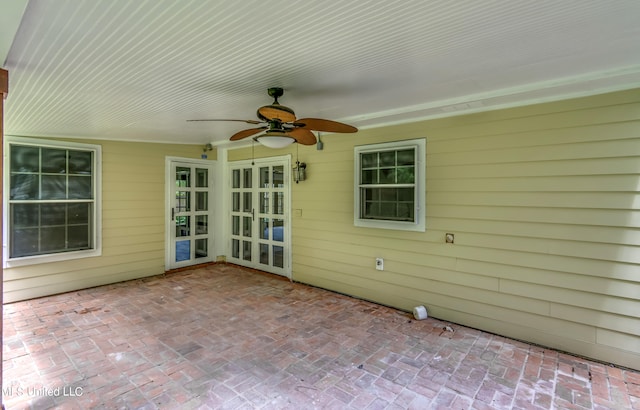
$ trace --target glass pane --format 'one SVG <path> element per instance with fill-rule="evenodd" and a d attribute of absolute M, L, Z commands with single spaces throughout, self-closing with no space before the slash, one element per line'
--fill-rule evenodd
<path fill-rule="evenodd" d="M 67 152 L 69 156 L 68 160 L 69 168 L 69 173 L 73 174 L 92 175 L 93 153 L 90 151 L 75 151 L 71 150 Z"/>
<path fill-rule="evenodd" d="M 37 227 L 39 223 L 39 205 L 35 204 L 10 204 L 11 210 L 12 224 L 14 228 L 33 227 Z"/>
<path fill-rule="evenodd" d="M 240 217 L 238 216 L 233 216 L 232 219 L 232 234 L 235 235 L 240 235 Z"/>
<path fill-rule="evenodd" d="M 376 153 L 363 153 L 365 154 L 361 154 L 361 167 L 364 168 L 374 168 L 378 167 L 378 154 Z"/>
<path fill-rule="evenodd" d="M 93 198 L 92 189 L 92 180 L 91 176 L 69 176 L 68 181 L 68 199 L 89 199 Z"/>
<path fill-rule="evenodd" d="M 244 192 L 243 195 L 243 212 L 251 212 L 252 210 L 252 192 Z"/>
<path fill-rule="evenodd" d="M 363 205 L 363 218 L 376 218 L 380 216 L 379 203 L 377 202 L 364 202 Z"/>
<path fill-rule="evenodd" d="M 283 268 L 284 266 L 284 248 L 280 246 L 274 246 L 272 247 L 273 251 L 273 261 L 272 266 Z"/>
<path fill-rule="evenodd" d="M 252 231 L 251 233 L 252 218 L 250 217 L 243 217 L 243 236 L 246 237 L 251 237 Z"/>
<path fill-rule="evenodd" d="M 243 255 L 242 257 L 244 260 L 251 261 L 251 242 L 249 241 L 243 241 Z"/>
<path fill-rule="evenodd" d="M 208 241 L 205 237 L 201 239 L 196 239 L 195 242 L 195 258 L 200 258 L 207 257 L 208 255 Z"/>
<path fill-rule="evenodd" d="M 379 190 L 380 196 L 380 200 L 383 201 L 396 201 L 397 189 L 393 188 L 387 188 L 385 189 L 381 189 Z"/>
<path fill-rule="evenodd" d="M 66 241 L 65 234 L 65 226 L 59 227 L 45 227 L 41 228 L 40 233 L 40 252 L 48 253 L 58 251 L 64 250 Z"/>
<path fill-rule="evenodd" d="M 267 192 L 262 192 L 261 194 L 260 192 L 260 197 L 259 212 L 264 214 L 269 212 L 269 193 Z"/>
<path fill-rule="evenodd" d="M 177 191 L 176 194 L 176 211 L 179 212 L 187 212 L 191 210 L 190 203 L 190 192 L 186 191 Z"/>
<path fill-rule="evenodd" d="M 232 195 L 232 211 L 237 212 L 241 211 L 240 210 L 240 193 L 238 192 L 233 192 Z"/>
<path fill-rule="evenodd" d="M 196 203 L 195 210 L 198 211 L 207 211 L 208 209 L 208 192 L 196 192 Z"/>
<path fill-rule="evenodd" d="M 198 215 L 195 217 L 196 223 L 195 232 L 197 235 L 200 234 L 207 234 L 208 232 L 208 215 Z"/>
<path fill-rule="evenodd" d="M 36 173 L 39 172 L 39 148 L 26 146 L 12 145 L 11 148 L 11 163 L 10 168 L 11 172 L 32 172 Z"/>
<path fill-rule="evenodd" d="M 411 148 L 413 149 L 401 150 L 403 151 L 397 151 L 397 166 L 414 165 L 415 163 L 415 149 Z"/>
<path fill-rule="evenodd" d="M 61 225 L 65 225 L 66 221 L 67 205 L 65 204 L 41 204 L 41 220 L 40 224 L 43 226 Z"/>
<path fill-rule="evenodd" d="M 382 151 L 384 152 L 380 152 L 380 167 L 386 167 L 395 166 L 396 163 L 395 158 L 396 151 Z"/>
<path fill-rule="evenodd" d="M 12 174 L 10 184 L 10 199 L 15 200 L 29 200 L 38 199 L 39 190 L 38 181 L 39 179 L 37 174 Z"/>
<path fill-rule="evenodd" d="M 11 246 L 10 257 L 20 257 L 38 254 L 39 234 L 39 228 L 29 228 L 27 229 L 14 229 L 11 236 Z"/>
<path fill-rule="evenodd" d="M 196 187 L 204 188 L 208 187 L 208 170 L 206 169 L 196 168 L 195 173 L 196 171 Z"/>
<path fill-rule="evenodd" d="M 372 170 L 363 170 L 361 174 L 361 184 L 377 184 L 378 182 L 378 172 L 377 168 Z"/>
<path fill-rule="evenodd" d="M 240 188 L 240 171 L 239 169 L 236 169 L 232 170 L 232 188 Z"/>
<path fill-rule="evenodd" d="M 413 221 L 414 221 L 414 209 L 413 202 L 409 203 L 398 202 L 397 207 L 397 215 L 400 220 Z"/>
<path fill-rule="evenodd" d="M 273 199 L 273 214 L 284 214 L 284 193 L 282 192 L 274 192 Z"/>
<path fill-rule="evenodd" d="M 91 212 L 92 208 L 92 204 L 88 203 L 79 203 L 75 204 L 67 204 L 67 220 L 69 224 L 88 224 L 90 220 Z"/>
<path fill-rule="evenodd" d="M 396 219 L 397 213 L 397 207 L 395 202 L 381 202 L 380 205 L 380 217 L 383 219 Z"/>
<path fill-rule="evenodd" d="M 380 199 L 380 193 L 381 189 L 379 188 L 371 188 L 369 189 L 365 189 L 364 191 L 365 195 L 365 200 L 368 201 L 379 201 Z"/>
<path fill-rule="evenodd" d="M 176 167 L 176 186 L 179 187 L 190 187 L 190 181 L 191 169 L 187 167 Z"/>
<path fill-rule="evenodd" d="M 42 156 L 42 164 L 41 173 L 48 173 L 63 174 L 67 173 L 67 151 L 62 149 L 42 148 L 41 154 Z"/>
<path fill-rule="evenodd" d="M 260 229 L 259 227 L 260 233 L 260 239 L 264 239 L 268 240 L 270 238 L 269 231 L 269 218 L 260 218 Z"/>
<path fill-rule="evenodd" d="M 283 188 L 284 186 L 284 166 L 274 166 L 273 169 L 273 187 L 276 188 Z"/>
<path fill-rule="evenodd" d="M 175 255 L 176 255 L 175 259 L 177 263 L 178 262 L 185 261 L 190 259 L 190 249 L 191 241 L 189 240 L 184 240 L 182 241 L 177 241 L 176 244 Z"/>
<path fill-rule="evenodd" d="M 284 229 L 284 220 L 280 219 L 274 219 L 273 221 L 272 234 L 272 240 L 281 242 L 283 241 Z"/>
<path fill-rule="evenodd" d="M 259 185 L 260 187 L 265 188 L 269 187 L 269 167 L 261 167 L 259 170 L 259 176 L 260 180 Z"/>
<path fill-rule="evenodd" d="M 76 225 L 68 227 L 68 233 L 67 248 L 76 250 L 83 249 L 88 249 L 90 244 L 89 231 L 88 225 Z"/>
<path fill-rule="evenodd" d="M 415 177 L 414 175 L 415 169 L 412 165 L 411 167 L 399 167 L 396 169 L 397 175 L 397 183 L 402 184 L 413 184 L 415 181 Z"/>
<path fill-rule="evenodd" d="M 239 251 L 240 245 L 240 241 L 237 239 L 232 239 L 232 248 L 231 253 L 233 258 L 239 258 L 240 256 L 240 249 Z"/>
<path fill-rule="evenodd" d="M 260 263 L 267 265 L 269 264 L 269 246 L 268 244 L 260 243 Z"/>
<path fill-rule="evenodd" d="M 42 175 L 41 180 L 42 188 L 41 192 L 40 199 L 50 200 L 51 199 L 66 199 L 66 181 L 67 177 L 63 175 L 62 176 L 54 175 Z"/>
<path fill-rule="evenodd" d="M 381 168 L 379 171 L 379 183 L 384 184 L 395 184 L 396 182 L 395 175 L 396 177 L 395 169 L 393 168 Z"/>
<path fill-rule="evenodd" d="M 176 220 L 176 237 L 185 237 L 190 235 L 190 217 L 188 216 L 177 216 L 175 222 Z"/>
<path fill-rule="evenodd" d="M 398 200 L 401 201 L 408 201 L 412 203 L 413 203 L 415 199 L 414 192 L 414 188 L 399 188 L 397 189 L 398 195 Z"/>
<path fill-rule="evenodd" d="M 243 188 L 251 188 L 252 186 L 252 169 L 250 168 L 246 168 L 248 169 L 243 169 Z"/>

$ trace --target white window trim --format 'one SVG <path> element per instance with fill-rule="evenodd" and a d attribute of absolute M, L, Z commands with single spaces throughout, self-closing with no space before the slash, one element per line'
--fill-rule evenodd
<path fill-rule="evenodd" d="M 413 231 L 425 232 L 426 226 L 426 138 L 407 140 L 357 146 L 354 149 L 354 226 L 361 227 Z M 415 204 L 415 211 L 416 220 L 413 222 L 395 221 L 364 219 L 360 218 L 360 207 L 361 203 L 360 186 L 360 153 L 375 152 L 386 150 L 396 150 L 409 147 L 417 149 L 417 161 L 415 169 L 415 187 L 416 191 Z"/>
<path fill-rule="evenodd" d="M 102 173 L 101 146 L 97 145 L 72 142 L 10 136 L 5 136 L 4 151 L 4 158 L 3 205 L 3 268 L 9 268 L 37 264 L 64 261 L 89 257 L 102 256 L 101 223 L 102 219 L 101 194 L 102 190 L 101 185 Z M 94 249 L 31 256 L 16 258 L 9 258 L 9 251 L 10 247 L 9 222 L 10 172 L 9 144 L 31 145 L 41 147 L 93 150 L 95 160 L 94 197 L 95 211 L 93 217 L 93 237 Z"/>

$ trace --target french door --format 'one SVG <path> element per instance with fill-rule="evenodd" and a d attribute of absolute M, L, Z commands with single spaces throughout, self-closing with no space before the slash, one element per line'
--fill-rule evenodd
<path fill-rule="evenodd" d="M 214 215 L 212 206 L 214 202 L 213 193 L 213 162 L 207 161 L 169 160 L 167 181 L 168 189 L 167 231 L 168 235 L 166 264 L 167 269 L 173 269 L 213 261 L 214 257 L 213 234 L 212 226 Z"/>
<path fill-rule="evenodd" d="M 231 203 L 230 221 L 230 233 L 228 259 L 231 262 L 289 277 L 291 272 L 290 257 L 290 189 L 289 180 L 290 158 L 287 156 L 274 159 L 262 159 L 251 162 L 245 161 L 229 164 Z"/>

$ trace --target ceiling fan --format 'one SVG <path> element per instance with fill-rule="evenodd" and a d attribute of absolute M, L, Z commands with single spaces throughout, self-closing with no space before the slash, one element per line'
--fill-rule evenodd
<path fill-rule="evenodd" d="M 317 131 L 337 133 L 352 133 L 357 132 L 357 128 L 343 123 L 324 119 L 312 118 L 297 119 L 294 112 L 291 108 L 281 105 L 278 100 L 284 93 L 283 89 L 278 87 L 268 88 L 268 94 L 275 99 L 272 104 L 260 107 L 257 111 L 258 120 L 222 119 L 195 119 L 186 121 L 230 121 L 243 122 L 254 125 L 260 125 L 259 127 L 246 129 L 238 132 L 231 136 L 230 140 L 235 141 L 256 135 L 255 140 L 270 148 L 280 148 L 295 142 L 304 145 L 314 145 L 317 141 L 312 131 Z"/>

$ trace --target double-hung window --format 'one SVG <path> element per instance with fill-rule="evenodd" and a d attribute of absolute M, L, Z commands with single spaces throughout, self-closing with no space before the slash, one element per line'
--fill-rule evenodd
<path fill-rule="evenodd" d="M 4 210 L 5 266 L 12 266 L 70 259 L 79 257 L 96 256 L 100 254 L 99 228 L 100 218 L 100 167 L 101 147 L 97 145 L 12 137 L 7 137 L 5 149 L 5 176 L 5 203 Z"/>
<path fill-rule="evenodd" d="M 355 161 L 354 222 L 355 226 L 417 231 L 425 231 L 425 159 L 426 143 L 425 139 L 410 140 L 368 145 L 355 147 Z"/>

